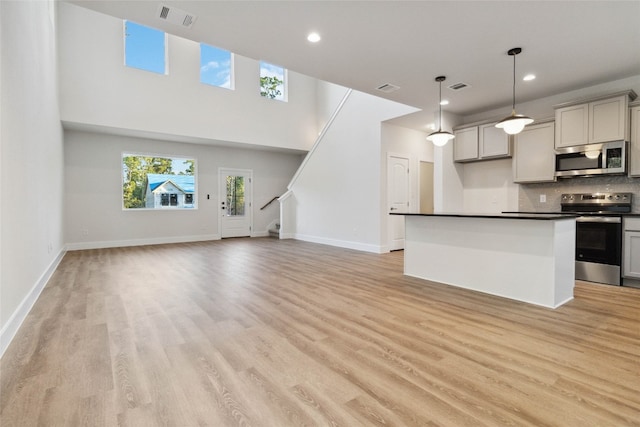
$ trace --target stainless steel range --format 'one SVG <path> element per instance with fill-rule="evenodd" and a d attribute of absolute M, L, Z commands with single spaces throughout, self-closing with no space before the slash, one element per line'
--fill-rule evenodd
<path fill-rule="evenodd" d="M 614 285 L 621 285 L 622 235 L 622 215 L 632 211 L 632 193 L 579 193 L 577 194 L 563 194 L 561 200 L 561 208 L 562 212 L 579 214 L 576 220 L 576 260 L 575 279 Z"/>

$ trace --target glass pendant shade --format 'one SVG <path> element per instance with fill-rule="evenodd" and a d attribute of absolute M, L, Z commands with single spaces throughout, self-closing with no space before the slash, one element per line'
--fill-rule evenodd
<path fill-rule="evenodd" d="M 439 129 L 427 136 L 427 140 L 432 142 L 436 146 L 443 147 L 447 142 L 455 137 L 452 133 L 448 132 L 442 130 L 442 82 L 447 78 L 444 76 L 439 76 L 435 79 L 439 84 Z"/>
<path fill-rule="evenodd" d="M 427 140 L 431 141 L 435 146 L 439 146 L 439 147 L 443 146 L 450 140 L 454 138 L 454 135 L 448 132 L 447 132 L 441 130 L 434 132 L 427 136 Z"/>
<path fill-rule="evenodd" d="M 498 122 L 495 126 L 504 130 L 507 134 L 512 135 L 520 133 L 524 128 L 527 125 L 535 121 L 527 116 L 515 114 L 515 110 L 510 116 Z"/>
<path fill-rule="evenodd" d="M 520 115 L 515 113 L 515 89 L 516 79 L 515 74 L 516 70 L 515 65 L 515 57 L 523 50 L 520 48 L 513 48 L 508 51 L 508 55 L 513 56 L 514 59 L 513 64 L 513 91 L 512 104 L 513 106 L 511 115 L 503 119 L 495 125 L 496 127 L 504 130 L 507 134 L 512 135 L 518 134 L 523 130 L 525 126 L 533 122 L 534 120 L 528 116 Z"/>

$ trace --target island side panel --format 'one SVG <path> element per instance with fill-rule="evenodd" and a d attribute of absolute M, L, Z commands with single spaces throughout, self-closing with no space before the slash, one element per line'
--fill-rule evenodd
<path fill-rule="evenodd" d="M 554 221 L 555 232 L 554 235 L 555 241 L 554 245 L 555 253 L 555 272 L 556 276 L 555 281 L 555 295 L 554 299 L 555 307 L 559 306 L 573 299 L 575 280 L 575 249 L 576 229 L 574 220 L 564 220 L 562 221 Z"/>
<path fill-rule="evenodd" d="M 572 297 L 574 281 L 574 257 L 575 223 L 573 219 L 561 220 L 536 220 L 492 218 L 434 216 L 406 216 L 405 258 L 405 274 L 424 279 L 549 307 L 556 307 Z"/>

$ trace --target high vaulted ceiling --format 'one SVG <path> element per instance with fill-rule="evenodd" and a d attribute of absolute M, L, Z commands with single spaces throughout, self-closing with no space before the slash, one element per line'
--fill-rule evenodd
<path fill-rule="evenodd" d="M 506 52 L 513 47 L 522 47 L 523 51 L 517 58 L 517 103 L 640 74 L 640 1 L 254 1 L 132 1 L 70 0 L 74 4 L 164 30 L 169 33 L 229 50 L 240 55 L 277 64 L 297 72 L 430 111 L 437 109 L 438 85 L 434 80 L 439 74 L 448 77 L 443 84 L 443 97 L 450 101 L 444 110 L 461 116 L 511 105 L 513 60 Z M 157 17 L 159 4 L 177 7 L 197 17 L 191 29 L 169 23 Z M 305 39 L 309 31 L 318 31 L 323 39 L 313 45 Z M 376 88 L 384 84 L 391 84 L 401 88 L 391 93 L 380 92 Z M 468 84 L 468 88 L 453 92 L 446 86 L 461 82 Z M 538 77 L 529 83 L 521 80 L 525 73 L 533 73 Z"/>

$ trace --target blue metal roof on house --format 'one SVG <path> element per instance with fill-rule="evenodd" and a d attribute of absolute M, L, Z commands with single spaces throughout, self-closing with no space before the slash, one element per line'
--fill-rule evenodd
<path fill-rule="evenodd" d="M 193 193 L 195 189 L 195 177 L 192 175 L 184 175 L 162 174 L 147 174 L 147 178 L 149 183 L 149 187 L 152 192 L 158 187 L 168 181 L 170 181 L 174 184 L 181 188 L 185 193 Z"/>

